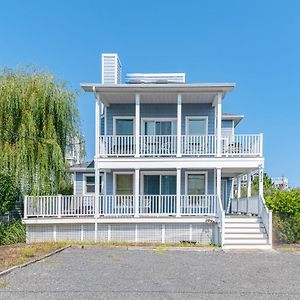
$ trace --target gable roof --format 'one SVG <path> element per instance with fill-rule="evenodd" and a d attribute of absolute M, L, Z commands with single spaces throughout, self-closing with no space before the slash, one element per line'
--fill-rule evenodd
<path fill-rule="evenodd" d="M 67 171 L 71 173 L 74 172 L 94 172 L 94 162 L 93 160 L 91 161 L 86 161 L 82 163 L 78 164 L 76 164 L 70 167 Z"/>

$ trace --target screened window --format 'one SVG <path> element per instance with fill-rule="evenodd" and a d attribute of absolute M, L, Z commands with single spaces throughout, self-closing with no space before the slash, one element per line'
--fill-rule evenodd
<path fill-rule="evenodd" d="M 85 176 L 85 191 L 87 194 L 91 193 L 91 194 L 95 193 L 95 176 L 91 175 L 92 176 Z M 99 184 L 99 191 L 101 194 L 102 190 L 102 178 L 100 175 Z"/>
<path fill-rule="evenodd" d="M 144 129 L 145 135 L 175 135 L 176 133 L 176 122 L 174 121 L 145 121 Z"/>
<path fill-rule="evenodd" d="M 188 174 L 187 181 L 188 195 L 202 195 L 206 193 L 205 188 L 205 174 Z"/>
<path fill-rule="evenodd" d="M 116 195 L 133 195 L 133 175 L 131 174 L 117 174 L 116 177 Z"/>
<path fill-rule="evenodd" d="M 133 135 L 133 126 L 134 120 L 132 119 L 116 119 L 116 135 Z"/>
<path fill-rule="evenodd" d="M 188 131 L 188 135 L 203 135 L 207 134 L 207 124 L 206 119 L 201 118 L 197 119 L 198 118 L 194 118 L 192 119 L 188 119 Z"/>
<path fill-rule="evenodd" d="M 174 175 L 145 175 L 144 178 L 144 194 L 147 195 L 175 195 L 176 193 L 176 176 Z"/>

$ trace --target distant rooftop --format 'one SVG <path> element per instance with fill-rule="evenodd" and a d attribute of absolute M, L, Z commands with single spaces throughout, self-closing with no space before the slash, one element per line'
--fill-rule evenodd
<path fill-rule="evenodd" d="M 185 73 L 130 73 L 126 75 L 126 83 L 131 84 L 164 84 L 181 83 L 185 83 Z"/>

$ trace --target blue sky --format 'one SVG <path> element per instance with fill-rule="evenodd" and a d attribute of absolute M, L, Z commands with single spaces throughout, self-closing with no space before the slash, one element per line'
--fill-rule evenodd
<path fill-rule="evenodd" d="M 224 101 L 224 111 L 245 114 L 245 118 L 238 127 L 238 133 L 264 133 L 264 151 L 266 159 L 266 171 L 272 176 L 287 176 L 293 186 L 300 186 L 300 133 L 300 70 L 300 1 L 243 1 L 239 0 L 215 1 L 130 1 L 15 1 L 11 0 L 2 2 L 0 13 L 0 67 L 13 67 L 34 64 L 55 74 L 70 83 L 72 88 L 80 90 L 79 86 L 80 82 L 100 82 L 100 56 L 102 52 L 118 52 L 123 65 L 123 73 L 132 72 L 186 72 L 188 82 L 235 82 L 238 86 Z M 86 138 L 87 158 L 92 158 L 94 153 L 94 100 L 92 95 L 80 92 L 78 102 L 81 116 L 82 130 Z"/>

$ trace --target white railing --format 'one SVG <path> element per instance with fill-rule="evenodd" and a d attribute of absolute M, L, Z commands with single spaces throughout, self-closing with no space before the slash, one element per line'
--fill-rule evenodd
<path fill-rule="evenodd" d="M 181 196 L 181 215 L 214 215 L 216 214 L 217 202 L 217 196 L 215 195 L 185 195 Z"/>
<path fill-rule="evenodd" d="M 269 244 L 272 245 L 272 211 L 269 210 L 266 205 L 265 201 L 263 197 L 259 196 L 259 212 L 258 214 L 261 218 L 265 228 L 268 235 L 269 240 Z"/>
<path fill-rule="evenodd" d="M 24 203 L 24 217 L 31 217 L 35 216 L 42 217 L 51 217 L 74 216 L 86 216 L 95 214 L 94 204 L 95 198 L 94 196 L 73 196 L 75 195 L 67 196 L 57 195 L 55 196 L 26 196 Z"/>
<path fill-rule="evenodd" d="M 221 240 L 220 245 L 222 248 L 224 244 L 225 230 L 225 211 L 222 204 L 221 197 L 217 196 L 217 207 L 216 214 L 220 230 L 220 234 Z"/>
<path fill-rule="evenodd" d="M 175 135 L 144 135 L 140 136 L 140 154 L 144 156 L 172 156 L 177 154 L 177 136 Z"/>
<path fill-rule="evenodd" d="M 235 198 L 231 199 L 231 210 L 233 213 L 237 213 L 252 214 L 258 215 L 259 211 L 259 204 L 260 200 L 258 196 L 250 196 L 252 197 L 247 197 Z"/>
<path fill-rule="evenodd" d="M 247 134 L 245 135 L 240 135 L 222 136 L 221 146 L 223 156 L 262 156 L 262 134 L 255 135 Z"/>
<path fill-rule="evenodd" d="M 142 215 L 175 215 L 176 213 L 176 195 L 141 195 L 139 198 L 139 214 Z"/>
<path fill-rule="evenodd" d="M 144 156 L 175 156 L 177 153 L 177 135 L 142 135 L 137 138 L 133 135 L 106 135 L 100 137 L 99 155 L 103 157 L 118 156 L 134 156 L 136 153 L 136 142 L 139 142 L 139 155 Z M 263 139 L 262 134 L 254 135 L 247 134 L 245 135 L 237 135 L 221 136 L 221 150 L 222 156 L 229 157 L 253 157 L 262 156 L 262 151 Z M 180 138 L 180 151 L 182 156 L 215 156 L 217 152 L 216 135 L 182 135 Z"/>
<path fill-rule="evenodd" d="M 136 140 L 135 136 L 131 135 L 103 135 L 105 136 L 100 136 L 100 145 L 99 154 L 102 156 L 131 156 L 135 155 L 135 146 Z"/>
<path fill-rule="evenodd" d="M 135 197 L 132 195 L 103 195 L 99 196 L 99 213 L 101 217 L 101 215 L 108 216 L 117 216 L 122 215 L 126 216 L 135 214 L 134 213 L 134 201 Z"/>
<path fill-rule="evenodd" d="M 216 136 L 214 135 L 185 135 L 181 136 L 181 148 L 182 155 L 194 156 L 198 156 L 215 155 L 216 153 Z"/>

